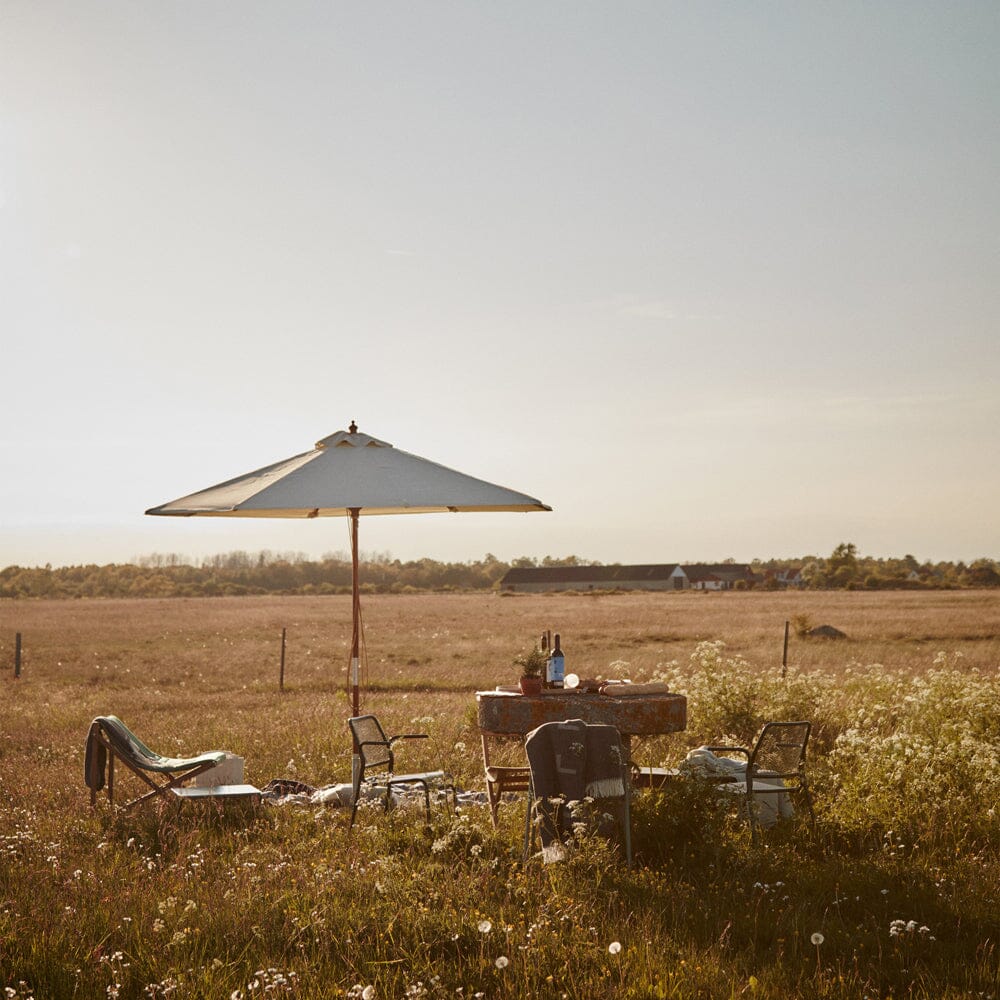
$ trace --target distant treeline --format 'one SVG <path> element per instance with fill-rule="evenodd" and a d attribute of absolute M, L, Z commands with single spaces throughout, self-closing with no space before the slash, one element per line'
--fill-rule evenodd
<path fill-rule="evenodd" d="M 177 554 L 140 556 L 125 564 L 25 568 L 12 565 L 0 571 L 0 598 L 155 597 L 233 596 L 273 594 L 321 595 L 349 593 L 353 582 L 350 558 L 340 553 L 312 561 L 302 553 L 236 552 L 212 556 L 195 561 Z M 362 555 L 360 571 L 361 587 L 365 593 L 405 593 L 435 591 L 491 590 L 512 566 L 577 564 L 574 555 L 562 560 L 549 557 L 540 562 L 527 557 L 505 563 L 489 553 L 482 560 L 460 563 L 441 562 L 428 558 L 405 562 L 386 555 Z"/>
<path fill-rule="evenodd" d="M 755 560 L 752 569 L 761 582 L 757 586 L 776 587 L 778 574 L 794 567 L 800 568 L 803 585 L 810 589 L 914 589 L 937 588 L 976 588 L 1000 586 L 1000 563 L 984 557 L 967 564 L 963 561 L 953 562 L 922 563 L 909 554 L 899 558 L 876 558 L 859 555 L 854 543 L 840 543 L 828 557 L 807 556 L 794 560 Z"/>
<path fill-rule="evenodd" d="M 31 567 L 9 566 L 0 571 L 0 598 L 167 597 L 236 596 L 269 594 L 318 595 L 350 593 L 352 576 L 350 559 L 340 552 L 314 561 L 299 553 L 263 553 L 231 552 L 194 561 L 179 555 L 148 554 L 125 564 Z M 751 565 L 756 578 L 753 588 L 774 589 L 782 585 L 778 578 L 790 570 L 800 569 L 804 586 L 812 589 L 910 589 L 1000 586 L 1000 563 L 983 558 L 968 564 L 961 562 L 920 563 L 910 554 L 898 560 L 859 556 L 853 543 L 843 543 L 828 557 L 807 556 L 797 559 L 755 560 Z M 535 558 L 526 556 L 506 562 L 489 553 L 478 561 L 451 563 L 428 559 L 401 561 L 385 554 L 362 555 L 361 586 L 365 593 L 406 593 L 436 591 L 481 591 L 495 589 L 510 568 L 570 565 L 600 565 L 576 556 Z"/>

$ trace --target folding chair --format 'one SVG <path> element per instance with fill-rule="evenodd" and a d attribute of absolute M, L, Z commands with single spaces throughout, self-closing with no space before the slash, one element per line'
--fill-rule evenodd
<path fill-rule="evenodd" d="M 611 800 L 620 804 L 622 835 L 627 866 L 632 864 L 631 837 L 631 769 L 628 751 L 617 728 L 609 725 L 568 720 L 543 724 L 527 735 L 525 744 L 530 770 L 529 808 L 527 812 L 524 843 L 524 861 L 530 857 L 537 825 L 542 845 L 543 857 L 552 857 L 552 849 L 573 832 L 575 818 L 568 804 L 592 797 L 599 807 Z"/>
<path fill-rule="evenodd" d="M 119 760 L 151 789 L 120 807 L 126 810 L 152 798 L 170 793 L 179 798 L 240 797 L 260 796 L 259 790 L 249 785 L 225 785 L 212 788 L 181 788 L 181 784 L 217 766 L 229 756 L 226 751 L 213 751 L 189 758 L 172 758 L 161 755 L 147 747 L 117 716 L 106 716 L 93 719 L 88 733 L 85 756 L 85 780 L 91 791 L 91 807 L 96 804 L 97 793 L 106 786 L 109 803 L 114 805 L 115 759 Z"/>
<path fill-rule="evenodd" d="M 770 722 L 765 724 L 752 748 L 733 746 L 710 746 L 703 748 L 715 753 L 737 753 L 746 759 L 745 777 L 721 780 L 742 785 L 738 793 L 743 795 L 751 830 L 752 839 L 756 842 L 759 823 L 757 796 L 786 796 L 792 793 L 800 793 L 807 804 L 812 828 L 815 833 L 815 818 L 805 766 L 807 745 L 812 723 L 806 721 Z"/>
<path fill-rule="evenodd" d="M 354 779 L 350 828 L 353 828 L 363 788 L 385 788 L 384 805 L 388 811 L 393 787 L 418 786 L 423 792 L 427 821 L 430 822 L 430 789 L 432 785 L 452 794 L 453 806 L 457 812 L 457 798 L 453 782 L 447 772 L 442 770 L 404 774 L 395 774 L 395 757 L 393 746 L 398 740 L 427 739 L 427 734 L 401 734 L 388 737 L 375 715 L 366 715 L 349 719 L 348 723 L 361 764 Z"/>

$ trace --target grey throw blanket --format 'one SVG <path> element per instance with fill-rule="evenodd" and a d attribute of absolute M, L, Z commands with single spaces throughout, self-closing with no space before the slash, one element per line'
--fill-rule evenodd
<path fill-rule="evenodd" d="M 189 758 L 174 758 L 162 756 L 149 748 L 116 716 L 99 716 L 94 719 L 89 730 L 85 750 L 85 780 L 88 787 L 95 791 L 104 788 L 107 763 L 107 748 L 99 738 L 102 733 L 116 754 L 131 767 L 166 774 L 191 770 L 209 763 L 221 763 L 226 757 L 226 751 L 213 751 Z"/>
<path fill-rule="evenodd" d="M 95 719 L 90 728 L 85 747 L 85 778 L 86 784 L 91 790 L 98 791 L 104 789 L 107 760 L 107 752 L 105 747 L 98 738 L 100 727 L 100 721 Z"/>
<path fill-rule="evenodd" d="M 581 719 L 543 724 L 526 736 L 525 750 L 531 770 L 535 800 L 539 800 L 540 831 L 543 847 L 547 847 L 566 833 L 572 832 L 573 810 L 564 805 L 586 798 L 607 798 L 624 796 L 628 764 L 618 729 L 609 725 L 584 723 Z"/>

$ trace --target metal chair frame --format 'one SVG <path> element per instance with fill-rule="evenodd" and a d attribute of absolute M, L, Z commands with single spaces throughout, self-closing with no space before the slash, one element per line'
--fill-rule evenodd
<path fill-rule="evenodd" d="M 757 840 L 759 825 L 754 804 L 755 796 L 800 793 L 806 802 L 813 832 L 815 832 L 815 816 L 805 767 L 807 746 L 812 724 L 807 721 L 769 722 L 764 725 L 752 748 L 726 745 L 718 745 L 705 747 L 713 753 L 737 753 L 747 761 L 745 779 L 723 779 L 723 783 L 743 782 L 746 808 L 753 841 Z"/>
<path fill-rule="evenodd" d="M 443 788 L 452 795 L 453 807 L 457 812 L 457 796 L 451 776 L 443 770 L 402 774 L 396 774 L 394 744 L 401 740 L 417 740 L 429 738 L 427 734 L 407 733 L 388 736 L 375 715 L 364 715 L 349 719 L 348 724 L 361 762 L 354 779 L 350 828 L 354 825 L 361 797 L 361 791 L 364 786 L 385 786 L 384 808 L 388 810 L 391 803 L 391 795 L 393 787 L 416 786 L 422 789 L 427 821 L 431 820 L 430 789 L 432 785 Z"/>

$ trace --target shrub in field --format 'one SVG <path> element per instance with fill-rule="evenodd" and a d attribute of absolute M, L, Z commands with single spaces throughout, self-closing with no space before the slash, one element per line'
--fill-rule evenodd
<path fill-rule="evenodd" d="M 806 637 L 814 626 L 811 616 L 805 613 L 799 613 L 791 617 L 795 635 L 800 638 Z"/>
<path fill-rule="evenodd" d="M 672 782 L 663 790 L 654 794 L 634 795 L 632 805 L 633 829 L 632 833 L 633 849 L 638 863 L 655 867 L 669 866 L 683 857 L 689 860 L 716 860 L 725 850 L 727 839 L 724 835 L 732 823 L 732 802 L 719 795 L 715 789 L 703 782 L 679 780 Z"/>
<path fill-rule="evenodd" d="M 685 735 L 689 743 L 708 743 L 735 740 L 744 745 L 752 740 L 766 721 L 807 719 L 820 729 L 826 696 L 834 684 L 833 679 L 818 672 L 804 674 L 793 670 L 784 678 L 761 673 L 740 656 L 729 657 L 724 654 L 725 643 L 716 640 L 700 642 L 691 657 L 691 667 L 682 669 L 676 662 L 661 665 L 652 678 L 687 696 L 688 702 L 688 727 Z"/>
<path fill-rule="evenodd" d="M 851 725 L 838 736 L 828 761 L 833 785 L 830 818 L 847 832 L 862 833 L 892 828 L 912 841 L 964 849 L 997 840 L 1000 830 L 1000 679 L 954 670 L 943 653 L 934 660 L 938 666 L 923 677 L 883 673 L 878 679 L 883 697 L 856 705 Z"/>
<path fill-rule="evenodd" d="M 671 662 L 655 675 L 688 697 L 687 743 L 735 742 L 747 746 L 766 720 L 812 720 L 811 767 L 826 827 L 835 834 L 881 840 L 887 830 L 904 833 L 908 843 L 933 841 L 952 848 L 980 845 L 1000 835 L 1000 681 L 996 676 L 958 670 L 958 657 L 939 652 L 930 671 L 921 676 L 873 665 L 850 664 L 839 679 L 827 673 L 790 671 L 785 678 L 759 672 L 739 656 L 727 657 L 722 641 L 700 642 L 687 669 Z"/>

